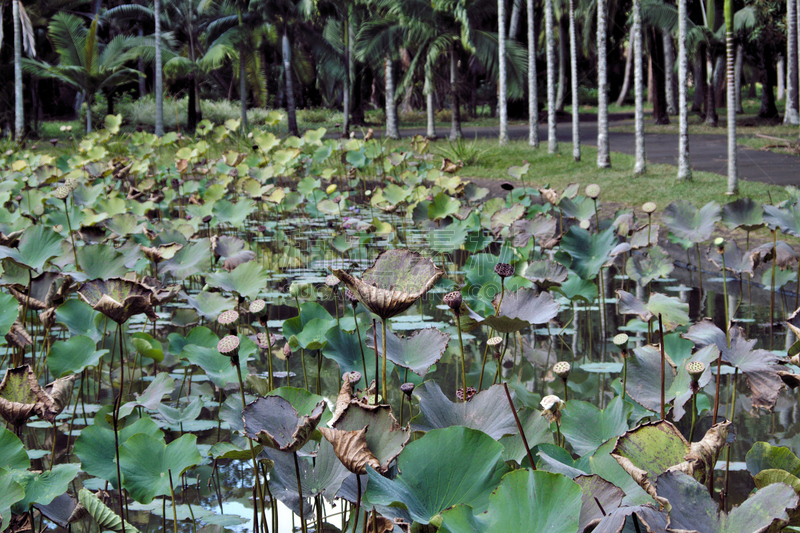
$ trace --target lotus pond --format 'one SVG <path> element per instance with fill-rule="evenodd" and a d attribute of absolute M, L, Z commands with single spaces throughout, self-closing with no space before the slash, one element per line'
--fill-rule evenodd
<path fill-rule="evenodd" d="M 516 183 L 499 196 L 457 175 L 459 164 L 434 158 L 427 140 L 415 138 L 410 151 L 390 150 L 378 141 L 326 139 L 324 129 L 284 139 L 262 130 L 242 137 L 234 120 L 216 127 L 204 121 L 195 137 L 119 133 L 120 117 L 107 117 L 105 129 L 54 150 L 10 150 L 0 160 L 0 260 L 0 331 L 4 336 L 0 411 L 7 424 L 0 432 L 0 529 L 104 531 L 351 531 L 712 532 L 799 531 L 800 415 L 794 390 L 799 383 L 798 254 L 791 243 L 800 235 L 800 199 L 764 206 L 746 198 L 700 206 L 677 200 L 660 212 L 654 204 L 613 212 L 603 208 L 601 186 L 579 183 L 559 192 L 535 181 L 536 170 L 525 164 L 508 168 Z"/>

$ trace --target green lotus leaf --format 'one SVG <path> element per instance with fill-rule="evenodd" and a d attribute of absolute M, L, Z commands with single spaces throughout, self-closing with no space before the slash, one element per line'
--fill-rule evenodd
<path fill-rule="evenodd" d="M 88 279 L 123 277 L 127 274 L 129 270 L 126 266 L 126 260 L 125 256 L 117 251 L 113 246 L 100 244 L 81 247 L 78 253 L 78 260 L 82 271 L 87 275 Z"/>
<path fill-rule="evenodd" d="M 136 400 L 122 405 L 118 412 L 118 417 L 122 418 L 126 417 L 132 412 L 135 407 L 143 407 L 148 410 L 155 411 L 160 407 L 163 396 L 168 395 L 174 390 L 175 385 L 175 381 L 168 372 L 163 372 L 158 374 L 155 378 L 142 393 L 138 395 Z"/>
<path fill-rule="evenodd" d="M 592 302 L 598 298 L 599 293 L 596 283 L 582 278 L 576 274 L 572 274 L 567 279 L 560 287 L 554 287 L 553 290 L 562 294 L 570 301 L 575 301 L 581 299 L 587 302 Z"/>
<path fill-rule="evenodd" d="M 582 475 L 573 479 L 581 487 L 581 507 L 578 531 L 584 531 L 590 524 L 599 522 L 603 517 L 619 508 L 625 495 L 622 490 L 598 475 Z"/>
<path fill-rule="evenodd" d="M 112 216 L 112 218 L 106 220 L 104 223 L 107 228 L 118 236 L 125 237 L 128 235 L 142 233 L 144 230 L 144 223 L 135 215 L 131 213 L 120 213 Z"/>
<path fill-rule="evenodd" d="M 542 443 L 548 443 L 553 441 L 553 435 L 549 422 L 538 409 L 523 408 L 518 413 L 527 444 L 532 449 Z M 527 452 L 522 437 L 518 431 L 515 434 L 503 436 L 499 441 L 504 447 L 503 458 L 506 461 L 514 461 L 518 464 L 522 464 L 523 460 L 527 457 Z"/>
<path fill-rule="evenodd" d="M 211 274 L 207 278 L 210 285 L 231 292 L 235 293 L 245 298 L 252 299 L 256 297 L 260 290 L 266 287 L 268 275 L 262 266 L 256 262 L 251 261 L 239 265 L 230 272 L 219 272 Z"/>
<path fill-rule="evenodd" d="M 599 447 L 597 451 L 587 459 L 588 463 L 586 469 L 588 473 L 595 474 L 619 487 L 624 493 L 623 505 L 631 506 L 651 504 L 655 503 L 652 497 L 621 467 L 619 463 L 612 455 L 618 439 L 611 439 Z"/>
<path fill-rule="evenodd" d="M 441 192 L 435 195 L 433 201 L 428 206 L 428 218 L 433 221 L 443 219 L 458 212 L 461 206 L 460 202 L 458 200 L 443 192 Z"/>
<path fill-rule="evenodd" d="M 132 334 L 131 335 L 131 343 L 134 347 L 140 356 L 150 358 L 157 362 L 163 361 L 164 357 L 163 349 L 161 343 L 148 334 L 143 332 L 137 332 Z"/>
<path fill-rule="evenodd" d="M 611 258 L 611 253 L 618 241 L 612 227 L 598 233 L 592 233 L 577 226 L 572 226 L 561 240 L 561 251 L 556 255 L 556 259 L 579 275 L 584 280 L 594 279 L 598 274 L 600 270 Z"/>
<path fill-rule="evenodd" d="M 762 205 L 748 197 L 744 197 L 726 204 L 722 207 L 721 218 L 722 223 L 730 229 L 741 228 L 748 232 L 753 231 L 764 226 L 763 213 Z"/>
<path fill-rule="evenodd" d="M 5 246 L 0 246 L 0 259 L 8 258 L 22 267 L 36 271 L 40 271 L 47 261 L 61 254 L 64 240 L 61 236 L 48 227 L 42 224 L 36 224 L 25 229 L 16 248 L 12 248 Z"/>
<path fill-rule="evenodd" d="M 627 506 L 620 507 L 611 511 L 605 516 L 599 520 L 591 531 L 599 533 L 623 533 L 623 531 L 636 531 L 635 527 L 639 526 L 642 533 L 658 533 L 668 531 L 669 517 L 666 511 L 647 504 L 641 505 Z M 635 516 L 636 522 L 632 519 L 628 520 L 631 516 Z"/>
<path fill-rule="evenodd" d="M 370 503 L 405 507 L 413 520 L 422 524 L 428 524 L 437 515 L 456 504 L 467 504 L 477 513 L 485 511 L 489 505 L 489 497 L 509 469 L 502 460 L 502 445 L 482 432 L 461 426 L 433 430 L 406 446 L 398 459 L 398 468 L 401 473 L 393 480 L 385 478 L 373 470 L 368 468 L 369 482 L 365 497 Z"/>
<path fill-rule="evenodd" d="M 778 469 L 783 470 L 795 476 L 800 476 L 800 460 L 789 448 L 781 446 L 773 446 L 765 442 L 756 442 L 747 453 L 746 458 L 746 462 L 747 468 L 751 475 L 755 476 L 763 470 L 772 469 Z"/>
<path fill-rule="evenodd" d="M 683 240 L 695 244 L 704 242 L 710 239 L 716 222 L 721 220 L 721 209 L 719 204 L 713 201 L 698 209 L 687 200 L 680 199 L 672 202 L 665 208 L 662 214 L 662 220 L 674 235 Z"/>
<path fill-rule="evenodd" d="M 606 441 L 623 434 L 629 429 L 627 421 L 633 409 L 631 405 L 627 405 L 618 395 L 602 411 L 589 402 L 574 400 L 567 401 L 561 412 L 561 431 L 565 438 L 572 446 L 575 453 L 582 456 L 593 453 Z"/>
<path fill-rule="evenodd" d="M 725 269 L 736 274 L 748 273 L 752 276 L 754 272 L 755 265 L 753 256 L 748 251 L 740 249 L 735 241 L 731 240 L 726 240 L 724 246 L 724 263 L 723 262 L 723 257 L 718 251 L 716 246 L 711 245 L 707 253 L 709 260 L 722 270 L 724 264 Z"/>
<path fill-rule="evenodd" d="M 0 527 L 4 532 L 11 521 L 11 508 L 25 497 L 25 490 L 23 486 L 14 479 L 16 471 L 4 468 L 0 468 L 0 485 L 3 489 L 0 493 Z"/>
<path fill-rule="evenodd" d="M 462 247 L 466 242 L 472 228 L 468 221 L 462 221 L 456 220 L 444 227 L 434 229 L 428 233 L 429 244 L 432 251 L 442 253 L 449 253 Z"/>
<path fill-rule="evenodd" d="M 37 503 L 44 505 L 49 504 L 52 500 L 66 491 L 70 483 L 74 480 L 81 468 L 80 464 L 56 464 L 50 470 L 39 473 L 31 471 L 16 470 L 12 471 L 12 479 L 23 487 L 25 494 L 24 498 L 13 505 L 12 510 L 17 514 L 28 512 L 31 505 Z"/>
<path fill-rule="evenodd" d="M 415 388 L 413 394 L 419 398 L 419 414 L 413 418 L 412 429 L 416 431 L 428 431 L 456 426 L 463 426 L 480 431 L 496 440 L 506 435 L 512 435 L 518 432 L 516 424 L 503 387 L 499 385 L 492 386 L 474 395 L 470 401 L 454 403 L 447 399 L 436 382 L 428 381 Z"/>
<path fill-rule="evenodd" d="M 325 401 L 319 401 L 309 415 L 301 416 L 289 401 L 279 396 L 268 396 L 249 403 L 242 413 L 245 431 L 248 437 L 257 440 L 267 447 L 288 452 L 296 452 L 309 440 L 320 421 L 323 414 L 326 410 Z"/>
<path fill-rule="evenodd" d="M 710 533 L 750 533 L 758 531 L 766 531 L 773 525 L 779 526 L 788 523 L 789 517 L 786 511 L 798 507 L 798 498 L 791 486 L 781 483 L 776 483 L 759 490 L 739 506 L 727 513 L 720 511 L 719 505 L 710 497 L 706 487 L 691 477 L 681 472 L 669 472 L 657 477 L 658 494 L 670 502 L 670 529 L 676 530 L 699 531 Z"/>
<path fill-rule="evenodd" d="M 779 207 L 771 205 L 763 205 L 763 221 L 771 229 L 780 231 L 785 234 L 796 236 L 800 236 L 800 200 L 790 205 L 783 207 Z"/>
<path fill-rule="evenodd" d="M 525 278 L 535 283 L 539 289 L 545 291 L 553 287 L 561 286 L 563 282 L 567 279 L 568 271 L 564 266 L 548 259 L 531 262 L 525 272 Z"/>
<path fill-rule="evenodd" d="M 210 448 L 208 453 L 209 457 L 216 459 L 225 459 L 242 460 L 247 461 L 251 459 L 252 454 L 249 448 L 244 449 L 240 448 L 229 442 L 222 441 L 215 444 Z M 258 455 L 263 449 L 263 447 L 259 445 L 255 445 L 254 448 Z"/>
<path fill-rule="evenodd" d="M 771 269 L 766 269 L 762 274 L 761 279 L 761 283 L 764 287 L 764 290 L 768 292 L 772 291 L 776 292 L 781 290 L 785 286 L 790 283 L 793 283 L 796 279 L 796 272 L 789 269 L 784 270 L 780 269 L 775 272 L 774 284 L 773 282 Z"/>
<path fill-rule="evenodd" d="M 123 522 L 119 515 L 107 506 L 96 496 L 88 490 L 84 488 L 79 491 L 78 496 L 78 501 L 86 510 L 89 515 L 94 519 L 101 531 L 108 530 L 123 533 L 139 533 L 139 530 L 127 522 Z"/>
<path fill-rule="evenodd" d="M 491 315 L 485 318 L 483 323 L 501 333 L 511 333 L 533 325 L 545 324 L 558 315 L 559 305 L 549 292 L 538 292 L 532 289 L 522 288 L 515 291 L 505 293 L 497 316 Z"/>
<path fill-rule="evenodd" d="M 512 224 L 522 218 L 525 213 L 525 207 L 521 204 L 517 203 L 511 207 L 504 208 L 497 211 L 491 216 L 491 229 L 494 234 L 498 235 L 507 233 Z"/>
<path fill-rule="evenodd" d="M 56 321 L 66 326 L 72 336 L 81 335 L 86 336 L 97 342 L 101 340 L 103 336 L 102 323 L 104 317 L 100 312 L 96 311 L 89 305 L 82 301 L 75 299 L 70 299 L 59 306 L 56 311 Z"/>
<path fill-rule="evenodd" d="M 170 259 L 165 260 L 158 268 L 161 273 L 170 273 L 177 278 L 182 280 L 194 275 L 210 270 L 211 262 L 210 241 L 206 237 L 186 245 L 182 248 Z"/>
<path fill-rule="evenodd" d="M 30 468 L 30 460 L 24 447 L 20 439 L 11 431 L 5 428 L 0 428 L 0 464 L 4 468 L 19 470 L 26 470 Z"/>
<path fill-rule="evenodd" d="M 171 426 L 178 426 L 183 423 L 192 421 L 198 418 L 204 405 L 202 399 L 197 397 L 184 407 L 180 408 L 171 407 L 163 404 L 159 404 L 157 409 L 162 418 Z"/>
<path fill-rule="evenodd" d="M 705 319 L 689 328 L 684 337 L 692 341 L 699 347 L 715 344 L 722 353 L 722 361 L 738 369 L 744 375 L 752 394 L 751 403 L 754 408 L 772 409 L 784 384 L 778 372 L 783 369 L 777 364 L 780 360 L 777 355 L 769 351 L 761 349 L 753 349 L 758 340 L 747 340 L 741 327 L 735 326 L 730 328 L 730 349 L 728 346 L 725 333 L 714 325 L 712 321 Z"/>
<path fill-rule="evenodd" d="M 86 514 L 85 510 L 79 507 L 77 499 L 68 493 L 64 493 L 54 498 L 48 505 L 38 504 L 32 506 L 41 513 L 46 518 L 61 527 L 67 529 L 71 523 L 81 520 Z"/>
<path fill-rule="evenodd" d="M 555 217 L 538 214 L 532 219 L 521 219 L 513 222 L 510 229 L 513 245 L 519 248 L 523 248 L 527 246 L 531 238 L 542 244 L 551 239 L 555 236 L 557 224 L 557 220 Z M 530 266 L 526 277 L 531 273 Z"/>
<path fill-rule="evenodd" d="M 630 238 L 630 242 L 631 248 L 635 250 L 637 249 L 653 247 L 658 245 L 658 239 L 660 228 L 658 224 L 651 223 L 649 227 L 644 227 L 636 231 L 634 231 Z"/>
<path fill-rule="evenodd" d="M 195 435 L 185 434 L 167 445 L 164 441 L 145 434 L 139 433 L 132 436 L 121 445 L 119 451 L 119 465 L 123 480 L 123 486 L 134 500 L 147 504 L 157 496 L 170 495 L 170 473 L 173 484 L 178 483 L 182 473 L 188 469 L 199 464 L 203 460 L 197 448 Z"/>
<path fill-rule="evenodd" d="M 105 416 L 110 410 L 110 405 L 97 414 L 94 419 L 94 424 L 84 428 L 75 442 L 74 451 L 81 461 L 81 468 L 88 474 L 110 482 L 115 489 L 118 485 L 117 480 L 115 445 L 115 437 L 113 429 L 106 420 Z M 155 438 L 162 439 L 164 434 L 155 422 L 147 416 L 120 427 L 118 433 L 119 442 L 124 443 L 129 438 L 136 434 L 145 434 Z"/>
<path fill-rule="evenodd" d="M 325 340 L 328 342 L 322 352 L 323 356 L 336 362 L 339 367 L 339 374 L 355 371 L 362 371 L 361 349 L 359 346 L 359 340 L 355 332 L 349 333 L 340 328 L 332 328 L 326 333 Z"/>
<path fill-rule="evenodd" d="M 217 348 L 218 338 L 212 334 L 211 336 L 198 332 L 197 336 L 193 339 L 191 344 L 186 344 L 180 353 L 179 358 L 184 359 L 202 368 L 210 380 L 218 387 L 223 387 L 229 383 L 234 383 L 238 381 L 236 367 L 231 364 L 233 360 L 220 354 Z M 247 357 L 258 351 L 255 343 L 248 338 L 240 336 L 239 365 L 247 374 L 246 363 Z M 201 328 L 195 328 L 194 332 Z M 212 336 L 217 339 L 212 340 Z"/>
<path fill-rule="evenodd" d="M 216 292 L 210 292 L 202 291 L 193 296 L 187 296 L 187 304 L 192 307 L 201 317 L 209 321 L 215 321 L 219 314 L 227 310 L 233 309 L 236 304 L 235 298 L 227 297 L 220 293 Z"/>
<path fill-rule="evenodd" d="M 646 254 L 632 255 L 628 260 L 626 266 L 626 271 L 633 280 L 644 286 L 648 284 L 653 280 L 668 276 L 673 271 L 674 267 L 672 258 L 659 246 L 655 246 L 647 250 Z"/>
<path fill-rule="evenodd" d="M 13 296 L 4 293 L 0 293 L 0 335 L 4 336 L 9 333 L 12 326 L 19 316 L 20 312 L 18 308 L 18 302 Z"/>
<path fill-rule="evenodd" d="M 419 254 L 406 249 L 393 249 L 382 252 L 376 259 L 372 266 L 365 271 L 360 280 L 342 270 L 333 269 L 333 272 L 369 310 L 384 320 L 397 315 L 409 308 L 413 303 L 434 286 L 444 273 L 430 259 L 424 258 Z"/>
<path fill-rule="evenodd" d="M 476 515 L 468 505 L 458 505 L 442 513 L 442 526 L 439 531 L 450 533 L 505 531 L 519 531 L 563 533 L 577 533 L 579 529 L 579 518 L 574 511 L 581 505 L 581 490 L 578 484 L 563 475 L 540 471 L 518 470 L 504 476 L 500 484 L 491 496 L 487 512 Z"/>
<path fill-rule="evenodd" d="M 279 396 L 291 403 L 300 416 L 311 416 L 320 401 L 324 401 L 323 397 L 300 388 L 284 386 L 274 389 L 267 394 L 267 396 Z M 328 423 L 332 418 L 331 410 L 325 409 L 322 415 L 319 423 L 323 425 Z"/>
<path fill-rule="evenodd" d="M 637 315 L 645 322 L 655 319 L 661 314 L 664 330 L 668 331 L 689 323 L 689 305 L 675 298 L 658 293 L 652 293 L 649 300 L 646 304 L 632 294 L 622 290 L 617 290 L 619 305 L 619 313 L 624 314 L 632 314 Z"/>
<path fill-rule="evenodd" d="M 331 320 L 315 318 L 304 324 L 302 329 L 298 335 L 290 337 L 290 345 L 295 341 L 294 348 L 301 347 L 307 350 L 320 350 L 324 349 L 327 343 L 326 335 L 330 329 L 336 326 L 335 322 Z"/>
<path fill-rule="evenodd" d="M 236 203 L 232 203 L 224 199 L 219 200 L 215 203 L 212 211 L 213 215 L 212 221 L 215 226 L 225 222 L 233 227 L 241 227 L 246 218 L 252 213 L 255 208 L 255 202 L 249 198 L 245 198 Z"/>
<path fill-rule="evenodd" d="M 121 278 L 112 278 L 110 279 L 96 279 L 83 283 L 78 291 L 79 296 L 94 309 L 102 313 L 119 324 L 125 323 L 132 316 L 143 313 L 151 320 L 157 320 L 157 316 L 153 308 L 156 303 L 153 290 L 142 283 Z"/>
<path fill-rule="evenodd" d="M 96 350 L 96 341 L 86 336 L 76 335 L 65 341 L 57 341 L 53 344 L 47 357 L 47 363 L 51 373 L 56 377 L 61 377 L 71 374 L 79 374 L 88 367 L 96 367 L 104 355 L 110 351 L 106 349 Z"/>
<path fill-rule="evenodd" d="M 450 335 L 442 332 L 436 328 L 426 328 L 416 331 L 410 336 L 399 336 L 387 329 L 386 350 L 389 361 L 402 368 L 408 369 L 423 378 L 431 367 L 442 357 L 450 339 Z M 381 328 L 376 330 L 377 340 L 375 340 L 372 331 L 368 337 L 368 346 L 377 345 L 379 355 L 383 357 L 382 348 L 383 344 Z"/>
<path fill-rule="evenodd" d="M 581 221 L 588 220 L 595 216 L 595 210 L 593 201 L 589 198 L 581 196 L 574 199 L 574 200 L 567 197 L 562 197 L 558 204 L 558 206 L 566 216 L 577 219 Z"/>

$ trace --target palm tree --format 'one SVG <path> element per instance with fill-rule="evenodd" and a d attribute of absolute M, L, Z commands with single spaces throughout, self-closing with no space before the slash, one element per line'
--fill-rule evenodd
<path fill-rule="evenodd" d="M 539 134 L 538 129 L 539 125 L 538 108 L 538 84 L 536 64 L 535 30 L 534 19 L 534 4 L 533 0 L 527 0 L 528 41 L 528 83 L 529 99 L 528 103 L 529 117 L 529 145 L 535 148 L 539 148 Z"/>
<path fill-rule="evenodd" d="M 734 29 L 732 0 L 724 0 L 724 10 L 726 34 L 726 60 L 727 82 L 727 114 L 728 136 L 728 183 L 727 194 L 732 195 L 738 193 L 738 168 L 736 123 L 734 66 L 735 60 L 735 48 L 733 35 Z M 786 99 L 790 100 L 792 96 L 788 95 Z M 789 5 L 795 0 L 788 0 Z M 792 35 L 790 41 L 794 39 Z M 787 108 L 789 107 L 787 100 Z"/>
<path fill-rule="evenodd" d="M 546 42 L 547 74 L 548 128 L 548 150 L 550 154 L 558 152 L 556 116 L 555 57 L 554 22 L 553 0 L 545 0 L 545 20 Z"/>
<path fill-rule="evenodd" d="M 608 122 L 608 94 L 607 71 L 607 12 L 607 0 L 597 0 L 597 32 L 598 98 L 598 112 L 597 167 L 602 168 L 609 168 L 611 165 L 609 151 Z"/>
<path fill-rule="evenodd" d="M 572 103 L 572 129 L 573 151 L 573 157 L 576 162 L 580 161 L 581 154 L 580 149 L 579 108 L 579 100 L 577 62 L 577 49 L 575 25 L 575 19 L 574 0 L 569 0 L 569 26 L 570 48 L 570 63 Z"/>
<path fill-rule="evenodd" d="M 633 37 L 634 69 L 635 89 L 635 159 L 634 174 L 644 174 L 646 167 L 644 137 L 643 100 L 644 83 L 643 78 L 644 73 L 643 68 L 642 25 L 641 0 L 633 0 L 633 27 L 632 31 Z"/>
<path fill-rule="evenodd" d="M 22 73 L 22 34 L 20 18 L 20 14 L 21 6 L 18 0 L 13 0 L 12 4 L 14 51 L 14 78 L 15 100 L 15 127 L 14 134 L 15 140 L 20 141 L 24 134 L 24 103 Z"/>
<path fill-rule="evenodd" d="M 142 74 L 123 65 L 134 57 L 127 53 L 133 42 L 128 36 L 118 35 L 105 45 L 101 44 L 97 38 L 98 18 L 94 19 L 89 27 L 84 26 L 83 21 L 77 16 L 61 12 L 54 16 L 48 30 L 48 34 L 53 45 L 60 58 L 59 64 L 53 65 L 31 59 L 25 59 L 21 65 L 24 69 L 35 76 L 54 79 L 71 86 L 83 92 L 87 106 L 87 117 L 86 128 L 89 133 L 92 128 L 91 104 L 95 94 L 105 88 L 120 85 L 133 80 Z"/>
<path fill-rule="evenodd" d="M 161 137 L 164 133 L 163 108 L 163 73 L 162 54 L 160 10 L 160 0 L 154 0 L 154 17 L 155 29 L 154 33 L 155 43 L 154 85 L 155 97 L 155 135 Z"/>
<path fill-rule="evenodd" d="M 500 128 L 499 135 L 499 145 L 505 145 L 508 141 L 507 91 L 506 87 L 507 79 L 505 55 L 506 57 L 505 16 L 505 0 L 498 0 L 498 62 L 499 66 L 498 89 L 498 104 Z"/>
<path fill-rule="evenodd" d="M 678 81 L 679 97 L 678 101 L 679 111 L 679 147 L 678 170 L 678 180 L 691 179 L 692 175 L 689 157 L 688 115 L 687 102 L 687 80 L 688 68 L 687 45 L 687 0 L 678 0 Z"/>
<path fill-rule="evenodd" d="M 798 65 L 797 34 L 797 7 L 796 0 L 787 0 L 787 56 L 786 63 L 787 67 L 786 72 L 786 102 L 785 109 L 784 124 L 792 125 L 796 125 L 800 124 L 800 116 L 798 116 L 798 77 L 797 69 Z"/>

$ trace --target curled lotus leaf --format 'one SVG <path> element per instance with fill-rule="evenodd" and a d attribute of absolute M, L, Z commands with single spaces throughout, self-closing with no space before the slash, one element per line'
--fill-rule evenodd
<path fill-rule="evenodd" d="M 9 346 L 16 348 L 22 348 L 33 344 L 33 339 L 26 329 L 23 326 L 21 322 L 15 321 L 12 325 L 8 333 L 4 337 Z"/>
<path fill-rule="evenodd" d="M 309 440 L 320 421 L 326 407 L 324 401 L 319 401 L 309 415 L 301 417 L 289 401 L 279 396 L 269 396 L 264 398 L 260 398 L 247 405 L 242 414 L 244 422 L 244 429 L 247 436 L 258 441 L 265 446 L 281 451 L 294 452 L 298 450 Z"/>
<path fill-rule="evenodd" d="M 72 288 L 72 280 L 70 276 L 63 276 L 62 274 L 54 272 L 45 272 L 31 279 L 31 289 L 28 293 L 28 287 L 19 283 L 15 283 L 8 286 L 9 293 L 13 295 L 22 305 L 27 305 L 29 309 L 36 311 L 44 310 L 58 305 L 65 300 Z"/>
<path fill-rule="evenodd" d="M 783 241 L 777 241 L 773 247 L 773 243 L 766 243 L 750 251 L 750 256 L 754 263 L 754 267 L 758 267 L 761 263 L 767 263 L 772 261 L 774 256 L 776 259 L 776 265 L 782 269 L 786 269 L 798 260 L 798 255 L 791 246 Z"/>
<path fill-rule="evenodd" d="M 658 244 L 658 239 L 660 228 L 659 224 L 650 224 L 650 227 L 645 226 L 634 231 L 630 239 L 630 244 L 632 249 L 637 249 L 655 246 Z"/>
<path fill-rule="evenodd" d="M 720 254 L 716 246 L 711 245 L 707 253 L 708 259 L 721 270 L 723 269 L 723 263 L 726 270 L 739 275 L 746 273 L 753 275 L 755 266 L 753 255 L 739 248 L 735 241 L 731 240 L 727 240 L 724 245 L 724 249 L 723 254 Z"/>
<path fill-rule="evenodd" d="M 645 504 L 646 505 L 626 506 L 620 507 L 611 511 L 596 523 L 593 528 L 583 531 L 591 531 L 594 533 L 622 533 L 630 516 L 635 514 L 641 533 L 662 533 L 666 531 L 669 523 L 669 517 L 665 510 L 661 509 L 656 509 L 653 505 Z"/>
<path fill-rule="evenodd" d="M 779 207 L 771 205 L 763 205 L 763 221 L 770 228 L 774 230 L 778 230 L 786 234 L 796 236 L 800 236 L 800 200 L 793 204 L 783 207 Z"/>
<path fill-rule="evenodd" d="M 587 527 L 598 524 L 602 518 L 622 505 L 625 494 L 622 490 L 603 478 L 596 475 L 580 475 L 573 479 L 581 488 L 581 506 L 578 531 L 585 531 Z"/>
<path fill-rule="evenodd" d="M 533 262 L 529 264 L 525 273 L 525 278 L 535 283 L 540 290 L 547 290 L 555 286 L 560 286 L 567 279 L 568 271 L 566 267 L 552 260 L 546 259 Z"/>
<path fill-rule="evenodd" d="M 79 297 L 94 309 L 102 313 L 119 324 L 125 323 L 132 316 L 143 313 L 152 320 L 157 320 L 157 316 L 153 308 L 155 303 L 153 290 L 142 283 L 122 278 L 112 278 L 107 280 L 97 279 L 83 283 L 78 291 Z"/>
<path fill-rule="evenodd" d="M 558 313 L 560 306 L 549 292 L 538 292 L 532 289 L 522 288 L 512 292 L 507 292 L 499 304 L 499 309 L 496 316 L 485 317 L 483 323 L 501 333 L 510 333 L 518 331 L 531 325 L 545 324 L 555 317 Z M 498 293 L 493 304 L 497 308 Z"/>
<path fill-rule="evenodd" d="M 525 219 L 517 220 L 512 223 L 510 228 L 514 246 L 517 247 L 523 247 L 527 246 L 531 238 L 541 243 L 553 238 L 555 236 L 557 224 L 557 218 L 538 214 L 532 219 Z"/>
<path fill-rule="evenodd" d="M 368 465 L 380 473 L 385 473 L 386 469 L 382 468 L 378 460 L 370 450 L 367 443 L 366 436 L 368 427 L 355 431 L 348 431 L 322 427 L 320 431 L 325 438 L 332 444 L 335 453 L 338 458 L 350 472 L 360 475 L 366 474 L 366 466 Z"/>
<path fill-rule="evenodd" d="M 336 430 L 350 432 L 359 431 L 365 428 L 370 430 L 363 436 L 366 445 L 377 461 L 378 468 L 369 463 L 373 468 L 381 472 L 386 472 L 391 464 L 401 452 L 410 439 L 411 433 L 408 427 L 401 427 L 393 415 L 388 405 L 369 406 L 358 402 L 353 402 L 348 405 L 344 412 L 332 425 Z"/>
<path fill-rule="evenodd" d="M 4 378 L 0 385 L 0 413 L 7 422 L 15 426 L 23 425 L 32 415 L 36 414 L 48 421 L 52 422 L 55 418 L 65 407 L 75 376 L 61 378 L 43 388 L 39 385 L 35 375 L 29 365 L 25 365 L 7 370 Z"/>
<path fill-rule="evenodd" d="M 140 244 L 140 248 L 147 259 L 155 263 L 159 263 L 165 260 L 171 259 L 179 251 L 183 248 L 183 244 L 174 242 L 152 247 L 147 247 Z"/>
<path fill-rule="evenodd" d="M 255 253 L 249 250 L 245 250 L 246 242 L 238 237 L 230 236 L 211 236 L 211 246 L 216 260 L 223 259 L 223 268 L 228 271 L 231 271 L 241 264 L 249 261 L 255 258 Z"/>
<path fill-rule="evenodd" d="M 384 320 L 400 314 L 410 307 L 424 294 L 434 286 L 444 273 L 429 259 L 407 249 L 395 249 L 382 252 L 376 259 L 372 266 L 367 269 L 359 280 L 344 270 L 333 269 L 333 274 L 337 276 L 369 310 Z"/>

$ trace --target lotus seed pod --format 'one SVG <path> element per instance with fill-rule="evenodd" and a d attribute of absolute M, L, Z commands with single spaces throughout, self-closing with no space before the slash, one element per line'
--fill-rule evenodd
<path fill-rule="evenodd" d="M 348 373 L 347 373 L 343 376 L 343 380 L 345 376 L 346 376 L 349 382 L 353 384 L 354 384 L 360 381 L 362 377 L 361 373 L 357 371 L 353 371 Z"/>
<path fill-rule="evenodd" d="M 474 387 L 467 387 L 466 401 L 470 401 L 477 391 Z M 456 392 L 456 396 L 459 401 L 464 401 L 464 397 L 463 388 L 459 388 Z"/>
<path fill-rule="evenodd" d="M 414 383 L 408 382 L 400 385 L 400 389 L 409 399 L 410 400 L 415 387 Z"/>
<path fill-rule="evenodd" d="M 443 301 L 457 316 L 460 314 L 460 310 L 462 303 L 462 296 L 460 291 L 455 291 L 448 293 L 443 297 Z"/>
<path fill-rule="evenodd" d="M 587 230 L 590 228 L 591 224 L 590 220 L 586 219 L 579 221 L 579 227 L 582 229 Z"/>
<path fill-rule="evenodd" d="M 61 200 L 66 200 L 69 195 L 71 191 L 69 187 L 65 186 L 58 186 L 53 193 L 54 197 Z"/>
<path fill-rule="evenodd" d="M 289 344 L 285 342 L 283 349 L 283 354 L 285 359 L 289 359 L 290 358 L 292 354 L 292 350 Z"/>
<path fill-rule="evenodd" d="M 256 343 L 261 349 L 266 350 L 270 348 L 269 342 L 269 338 L 267 334 L 262 332 L 256 335 Z"/>
<path fill-rule="evenodd" d="M 340 282 L 339 278 L 332 274 L 326 275 L 325 282 L 329 287 L 336 287 Z"/>
<path fill-rule="evenodd" d="M 718 253 L 723 254 L 724 252 L 725 244 L 725 240 L 721 237 L 717 237 L 714 241 L 714 245 L 717 249 Z"/>
<path fill-rule="evenodd" d="M 237 336 L 233 335 L 227 335 L 218 342 L 217 348 L 220 354 L 227 357 L 233 358 L 238 356 L 240 342 Z"/>
<path fill-rule="evenodd" d="M 618 333 L 613 339 L 613 343 L 618 346 L 622 346 L 626 344 L 628 342 L 629 338 L 628 334 L 622 333 Z"/>
<path fill-rule="evenodd" d="M 690 376 L 693 381 L 698 382 L 706 368 L 704 363 L 700 361 L 692 361 L 686 364 L 686 369 Z"/>
<path fill-rule="evenodd" d="M 487 345 L 491 346 L 495 346 L 500 344 L 502 342 L 502 338 L 499 336 L 495 336 L 487 340 Z"/>
<path fill-rule="evenodd" d="M 513 368 L 514 364 L 513 360 L 509 358 L 503 360 L 502 364 L 503 368 L 509 370 Z"/>
<path fill-rule="evenodd" d="M 494 268 L 495 273 L 502 278 L 506 278 L 514 275 L 515 271 L 514 267 L 507 263 L 497 263 Z"/>
<path fill-rule="evenodd" d="M 547 395 L 540 401 L 540 405 L 543 409 L 542 413 L 550 422 L 555 421 L 560 423 L 561 409 L 564 405 L 564 401 L 555 395 Z"/>
<path fill-rule="evenodd" d="M 656 211 L 657 207 L 656 203 L 652 202 L 647 202 L 642 205 L 642 209 L 646 214 L 650 214 Z"/>
<path fill-rule="evenodd" d="M 239 317 L 239 313 L 235 310 L 229 310 L 223 312 L 219 315 L 217 320 L 219 324 L 223 326 L 230 327 L 234 325 L 238 321 Z"/>
<path fill-rule="evenodd" d="M 334 193 L 337 189 L 338 188 L 336 184 L 330 184 L 326 189 L 326 194 L 330 195 Z"/>
<path fill-rule="evenodd" d="M 289 288 L 289 293 L 292 297 L 296 298 L 300 297 L 307 286 L 306 283 L 297 282 L 293 282 Z"/>
<path fill-rule="evenodd" d="M 265 315 L 267 310 L 266 303 L 263 299 L 256 299 L 250 303 L 249 308 L 250 313 L 254 314 L 255 316 L 260 317 Z"/>
<path fill-rule="evenodd" d="M 559 377 L 563 380 L 568 379 L 570 373 L 571 367 L 570 363 L 563 361 L 561 361 L 556 363 L 553 367 L 553 372 Z"/>
<path fill-rule="evenodd" d="M 65 186 L 71 189 L 71 190 L 75 190 L 78 186 L 79 184 L 77 179 L 73 177 L 71 177 L 65 179 Z"/>
<path fill-rule="evenodd" d="M 586 196 L 592 199 L 596 199 L 600 196 L 601 189 L 600 185 L 594 183 L 589 185 L 585 188 L 585 192 Z"/>

